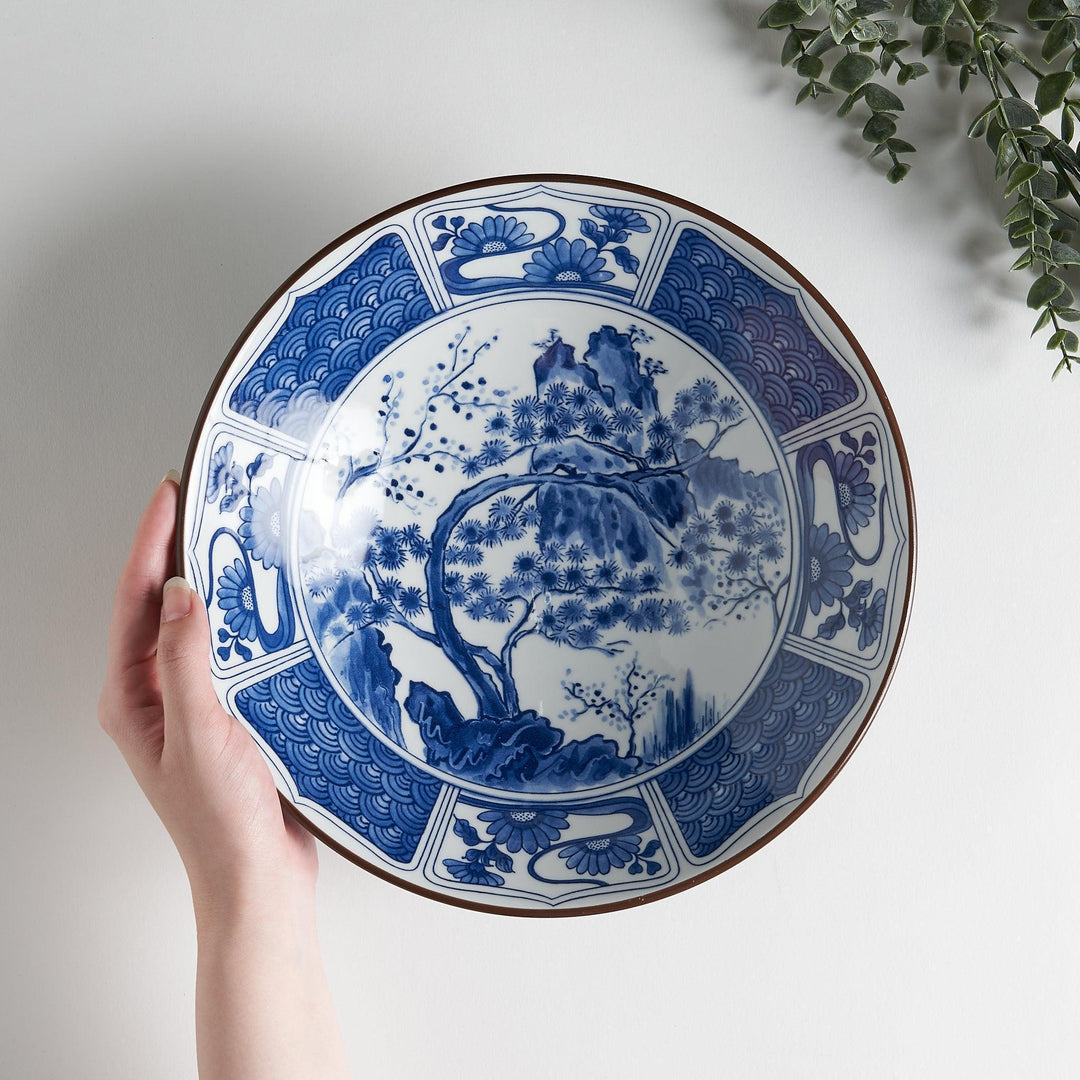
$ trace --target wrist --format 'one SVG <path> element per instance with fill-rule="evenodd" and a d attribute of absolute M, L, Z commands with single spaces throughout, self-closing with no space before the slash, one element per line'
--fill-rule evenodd
<path fill-rule="evenodd" d="M 276 934 L 291 927 L 301 931 L 315 926 L 315 896 L 314 881 L 298 880 L 295 875 L 246 873 L 233 876 L 228 880 L 207 881 L 194 874 L 189 874 L 197 930 L 200 942 L 238 935 L 248 936 L 264 928 Z"/>

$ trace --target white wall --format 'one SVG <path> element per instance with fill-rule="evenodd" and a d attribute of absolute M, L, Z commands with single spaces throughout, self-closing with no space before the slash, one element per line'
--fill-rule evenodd
<path fill-rule="evenodd" d="M 455 182 L 518 171 L 573 171 L 637 181 L 699 202 L 754 232 L 813 280 L 862 341 L 890 395 L 908 444 L 922 533 L 914 615 L 893 687 L 861 748 L 821 801 L 768 847 L 717 880 L 642 909 L 582 920 L 507 921 L 414 898 L 325 851 L 320 890 L 321 937 L 358 1077 L 753 1075 L 760 1077 L 1069 1076 L 1080 1057 L 1077 912 L 1080 731 L 1075 704 L 1080 373 L 1051 385 L 1041 341 L 1028 342 L 1027 282 L 1010 276 L 984 147 L 962 141 L 966 118 L 931 76 L 909 89 L 918 153 L 912 175 L 895 190 L 861 160 L 855 127 L 792 101 L 798 83 L 774 63 L 781 41 L 753 29 L 759 1 L 416 0 L 245 4 L 18 0 L 6 6 L 0 38 L 0 468 L 3 883 L 0 893 L 0 1073 L 12 1077 L 192 1077 L 194 932 L 182 871 L 164 833 L 94 718 L 111 590 L 138 513 L 160 475 L 181 461 L 197 411 L 222 358 L 253 312 L 293 269 L 340 232 L 397 201 Z"/>

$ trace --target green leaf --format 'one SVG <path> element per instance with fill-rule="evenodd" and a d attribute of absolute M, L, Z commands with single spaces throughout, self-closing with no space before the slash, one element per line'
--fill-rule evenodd
<path fill-rule="evenodd" d="M 1062 329 L 1058 329 L 1048 340 L 1046 346 L 1047 351 L 1053 350 L 1058 348 L 1064 340 L 1065 336 L 1069 331 Z"/>
<path fill-rule="evenodd" d="M 803 56 L 799 60 L 795 68 L 798 75 L 805 78 L 812 79 L 816 79 L 821 75 L 824 68 L 824 63 L 821 58 L 813 56 Z"/>
<path fill-rule="evenodd" d="M 955 0 L 912 0 L 911 17 L 916 24 L 923 26 L 944 26 L 953 12 L 955 5 Z"/>
<path fill-rule="evenodd" d="M 1058 309 L 1057 315 L 1060 320 L 1072 323 L 1080 322 L 1080 309 L 1070 308 Z"/>
<path fill-rule="evenodd" d="M 805 52 L 809 55 L 817 56 L 821 55 L 837 46 L 837 42 L 834 40 L 830 30 L 826 29 L 819 32 L 810 42 L 805 48 Z"/>
<path fill-rule="evenodd" d="M 829 80 L 832 86 L 839 90 L 849 93 L 853 92 L 867 82 L 873 75 L 876 69 L 876 65 L 873 59 L 865 54 L 857 53 L 849 53 L 840 59 L 834 67 Z"/>
<path fill-rule="evenodd" d="M 823 0 L 797 0 L 797 1 L 804 12 L 808 15 L 813 14 L 820 5 Z"/>
<path fill-rule="evenodd" d="M 995 179 L 999 179 L 1007 173 L 1015 164 L 1018 156 L 1013 140 L 1009 138 L 1002 138 L 998 145 L 995 161 Z M 1013 189 L 1007 187 L 1004 193 L 1007 197 Z"/>
<path fill-rule="evenodd" d="M 1043 274 L 1034 281 L 1027 296 L 1027 304 L 1029 308 L 1040 309 L 1055 300 L 1066 291 L 1065 283 L 1058 278 L 1048 274 Z"/>
<path fill-rule="evenodd" d="M 1018 136 L 1019 140 L 1026 146 L 1033 149 L 1040 149 L 1048 145 L 1052 140 L 1050 136 L 1036 131 L 1030 131 L 1022 133 Z"/>
<path fill-rule="evenodd" d="M 946 40 L 946 36 L 943 27 L 939 26 L 929 26 L 924 30 L 921 47 L 923 56 L 927 56 L 943 48 Z"/>
<path fill-rule="evenodd" d="M 1058 142 L 1051 148 L 1051 155 L 1060 166 L 1075 176 L 1080 177 L 1080 159 L 1067 142 Z M 1066 110 L 1066 114 L 1071 113 L 1071 109 Z"/>
<path fill-rule="evenodd" d="M 996 101 L 993 101 L 978 114 L 969 127 L 967 132 L 968 138 L 977 138 L 983 135 L 987 130 L 992 116 L 996 109 L 997 105 Z"/>
<path fill-rule="evenodd" d="M 1061 138 L 1066 144 L 1071 143 L 1075 134 L 1075 125 L 1072 110 L 1066 107 L 1062 112 L 1060 120 L 1060 126 Z"/>
<path fill-rule="evenodd" d="M 1040 118 L 1039 114 L 1029 103 L 1018 97 L 1009 97 L 1002 100 L 1000 104 L 1001 110 L 1008 125 L 1013 128 L 1021 128 L 1028 127 L 1039 122 Z"/>
<path fill-rule="evenodd" d="M 893 6 L 891 0 L 859 0 L 852 9 L 852 13 L 862 18 L 871 16 L 887 10 L 891 10 Z"/>
<path fill-rule="evenodd" d="M 870 20 L 864 20 L 854 24 L 851 29 L 851 34 L 853 38 L 861 43 L 875 43 L 883 36 L 884 28 L 881 23 Z"/>
<path fill-rule="evenodd" d="M 1051 200 L 1061 197 L 1058 187 L 1057 177 L 1044 169 L 1040 169 L 1038 175 L 1031 180 L 1031 190 L 1032 194 L 1045 200 Z"/>
<path fill-rule="evenodd" d="M 1063 19 L 1055 23 L 1047 35 L 1041 50 L 1041 57 L 1048 62 L 1052 61 L 1076 39 L 1077 31 L 1076 26 L 1071 19 Z"/>
<path fill-rule="evenodd" d="M 952 66 L 960 67 L 968 63 L 971 59 L 973 55 L 972 47 L 967 43 L 959 40 L 951 40 L 946 44 L 945 51 L 945 57 L 947 62 Z"/>
<path fill-rule="evenodd" d="M 890 168 L 886 175 L 889 182 L 895 184 L 903 180 L 910 170 L 910 164 L 899 162 Z"/>
<path fill-rule="evenodd" d="M 893 111 L 898 112 L 904 110 L 904 106 L 900 98 L 886 87 L 876 83 L 870 83 L 864 87 L 865 100 L 873 111 Z"/>
<path fill-rule="evenodd" d="M 980 24 L 985 23 L 992 18 L 998 12 L 1000 4 L 995 0 L 971 0 L 968 4 L 968 9 L 975 20 Z"/>
<path fill-rule="evenodd" d="M 970 78 L 974 70 L 971 65 L 967 65 L 961 68 L 958 78 L 958 84 L 961 95 L 965 92 L 970 80 Z"/>
<path fill-rule="evenodd" d="M 1075 75 L 1069 71 L 1062 71 L 1047 75 L 1039 82 L 1035 95 L 1035 107 L 1044 115 L 1058 110 L 1063 104 L 1066 96 L 1075 79 Z"/>
<path fill-rule="evenodd" d="M 875 113 L 867 120 L 862 132 L 863 139 L 875 145 L 884 143 L 896 133 L 896 122 L 886 113 Z"/>
<path fill-rule="evenodd" d="M 1030 209 L 1026 200 L 1021 199 L 1016 204 L 1005 216 L 1002 220 L 1002 226 L 1007 227 L 1017 222 L 1030 219 Z"/>
<path fill-rule="evenodd" d="M 1080 265 L 1080 253 L 1069 245 L 1060 241 L 1056 241 L 1051 244 L 1050 252 L 1051 257 L 1056 264 L 1060 266 L 1071 265 Z"/>
<path fill-rule="evenodd" d="M 1062 358 L 1062 359 L 1055 368 L 1052 374 L 1052 379 L 1056 379 L 1062 370 L 1067 370 L 1071 373 L 1072 369 L 1070 361 L 1073 361 L 1077 359 L 1076 357 L 1069 357 L 1067 356 Z"/>
<path fill-rule="evenodd" d="M 1027 221 L 1010 228 L 1009 235 L 1011 239 L 1022 239 L 1034 235 L 1038 230 L 1037 225 L 1031 221 Z"/>
<path fill-rule="evenodd" d="M 1013 167 L 1009 176 L 1009 180 L 1003 193 L 1006 197 L 1011 194 L 1021 186 L 1034 178 L 1039 172 L 1039 167 L 1033 163 L 1021 162 Z M 1011 146 L 1011 140 L 1002 140 L 1001 146 Z"/>
<path fill-rule="evenodd" d="M 1019 256 L 1009 269 L 1015 271 L 1029 267 L 1033 261 L 1033 256 L 1030 251 L 1026 251 Z"/>
<path fill-rule="evenodd" d="M 1033 336 L 1050 323 L 1053 312 L 1048 308 L 1041 313 L 1032 329 L 1030 336 Z"/>
<path fill-rule="evenodd" d="M 909 41 L 901 39 L 896 39 L 889 42 L 883 46 L 884 51 L 892 55 L 894 55 L 909 47 L 911 43 Z"/>
<path fill-rule="evenodd" d="M 1065 329 L 1058 329 L 1051 337 L 1048 341 L 1046 347 L 1049 352 L 1059 348 L 1068 353 L 1075 353 L 1080 346 L 1080 338 L 1072 331 Z"/>
<path fill-rule="evenodd" d="M 814 94 L 815 88 L 815 84 L 812 82 L 807 82 L 800 90 L 797 95 L 795 100 L 795 104 L 798 105 Z"/>
<path fill-rule="evenodd" d="M 831 9 L 829 19 L 829 30 L 834 40 L 837 44 L 841 43 L 844 39 L 851 24 L 851 20 L 841 8 L 837 5 Z"/>
<path fill-rule="evenodd" d="M 1080 74 L 1080 52 L 1075 52 L 1069 57 L 1068 64 L 1069 69 L 1076 74 Z"/>
<path fill-rule="evenodd" d="M 914 63 L 906 64 L 902 66 L 897 76 L 897 81 L 899 85 L 905 85 L 909 82 L 926 74 L 929 70 L 925 64 L 916 62 Z"/>
<path fill-rule="evenodd" d="M 806 14 L 795 0 L 776 0 L 762 15 L 758 22 L 759 27 L 777 29 L 797 24 L 805 18 Z"/>
<path fill-rule="evenodd" d="M 916 147 L 904 140 L 899 138 L 890 138 L 886 144 L 889 150 L 896 154 L 909 153 L 916 153 Z"/>
<path fill-rule="evenodd" d="M 1062 0 L 1031 0 L 1027 10 L 1027 17 L 1030 22 L 1053 22 L 1069 13 Z"/>
<path fill-rule="evenodd" d="M 860 98 L 855 94 L 851 94 L 844 99 L 837 110 L 837 116 L 842 118 L 847 116 Z"/>
<path fill-rule="evenodd" d="M 781 52 L 781 65 L 786 66 L 801 54 L 801 39 L 797 31 L 792 30 L 786 35 Z"/>

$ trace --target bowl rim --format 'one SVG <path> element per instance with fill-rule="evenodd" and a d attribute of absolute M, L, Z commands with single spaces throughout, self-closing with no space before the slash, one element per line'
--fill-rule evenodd
<path fill-rule="evenodd" d="M 505 907 L 457 897 L 414 883 L 355 854 L 308 819 L 279 789 L 281 808 L 324 844 L 368 872 L 410 892 L 451 906 L 492 914 L 522 918 L 566 918 L 602 914 L 658 901 L 689 889 L 727 871 L 758 851 L 793 824 L 834 780 L 863 739 L 891 683 L 907 634 L 915 582 L 918 546 L 916 512 L 908 457 L 895 413 L 869 357 L 837 311 L 802 273 L 764 242 L 731 221 L 695 203 L 648 186 L 596 176 L 567 173 L 521 173 L 482 178 L 433 190 L 385 209 L 338 236 L 302 264 L 266 300 L 238 336 L 218 370 L 200 408 L 186 452 L 181 480 L 175 544 L 175 564 L 179 575 L 187 577 L 185 550 L 185 509 L 194 458 L 210 409 L 235 359 L 260 321 L 311 268 L 349 240 L 401 213 L 436 200 L 502 184 L 571 184 L 609 188 L 676 206 L 721 227 L 771 259 L 819 304 L 854 352 L 877 395 L 895 447 L 904 485 L 909 558 L 899 630 L 877 691 L 852 738 L 824 777 L 767 832 L 731 857 L 662 888 L 609 903 L 563 909 Z"/>

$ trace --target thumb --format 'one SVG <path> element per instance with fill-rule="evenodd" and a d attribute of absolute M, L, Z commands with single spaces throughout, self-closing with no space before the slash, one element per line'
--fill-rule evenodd
<path fill-rule="evenodd" d="M 231 725 L 221 707 L 212 683 L 210 671 L 210 632 L 205 610 L 199 597 L 183 577 L 172 577 L 164 584 L 157 652 L 157 665 L 165 722 L 165 743 L 208 736 L 219 723 L 225 732 Z"/>

